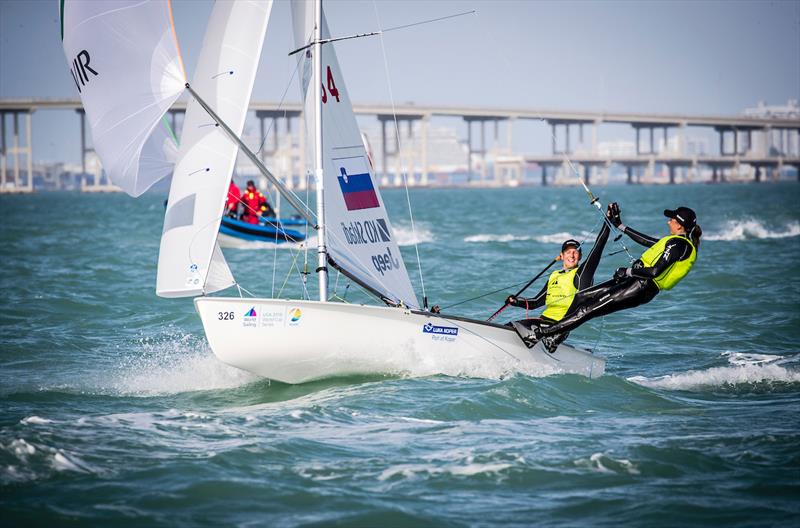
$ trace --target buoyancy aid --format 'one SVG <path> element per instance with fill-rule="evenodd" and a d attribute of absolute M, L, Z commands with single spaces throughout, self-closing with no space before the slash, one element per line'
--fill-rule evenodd
<path fill-rule="evenodd" d="M 559 270 L 552 273 L 548 279 L 546 297 L 545 302 L 546 308 L 542 315 L 556 321 L 561 320 L 567 312 L 573 301 L 574 296 L 578 291 L 574 284 L 574 279 L 578 268 L 576 267 L 569 270 Z"/>
<path fill-rule="evenodd" d="M 696 259 L 697 252 L 695 247 L 687 237 L 679 235 L 669 235 L 662 238 L 644 252 L 640 258 L 645 267 L 652 267 L 661 257 L 665 250 L 667 243 L 674 238 L 681 238 L 690 244 L 691 252 L 689 258 L 675 262 L 653 280 L 660 290 L 668 290 L 674 287 L 682 278 L 686 276 L 692 267 Z"/>

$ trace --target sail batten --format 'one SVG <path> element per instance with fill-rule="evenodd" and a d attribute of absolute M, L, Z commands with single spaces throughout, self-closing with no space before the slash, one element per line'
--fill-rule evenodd
<path fill-rule="evenodd" d="M 326 246 L 330 260 L 373 293 L 389 302 L 415 308 L 419 306 L 398 245 L 358 127 L 333 44 L 329 43 L 321 46 L 322 127 L 323 133 L 323 187 L 325 212 Z M 292 10 L 295 48 L 307 46 L 314 27 L 312 4 L 306 2 L 292 2 Z M 297 55 L 301 68 L 305 118 L 308 125 L 314 122 L 316 102 L 311 85 L 313 53 L 312 48 L 306 48 L 304 52 Z M 323 40 L 330 36 L 323 11 L 321 27 Z M 308 133 L 313 133 L 313 126 L 307 126 Z"/>
<path fill-rule="evenodd" d="M 217 243 L 217 239 L 226 196 L 239 148 L 238 144 L 219 127 L 209 125 L 215 121 L 196 99 L 190 99 L 183 125 L 181 146 L 171 185 L 159 255 L 156 294 L 167 297 L 193 296 L 210 293 L 232 286 L 235 281 Z M 191 87 L 237 137 L 242 133 L 273 0 L 248 0 L 236 2 L 218 2 L 214 4 Z"/>

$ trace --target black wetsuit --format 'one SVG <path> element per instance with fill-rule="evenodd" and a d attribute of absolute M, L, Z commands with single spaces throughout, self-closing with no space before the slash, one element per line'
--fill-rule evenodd
<path fill-rule="evenodd" d="M 609 235 L 609 226 L 604 222 L 592 248 L 584 262 L 580 264 L 574 276 L 573 284 L 578 291 L 563 318 L 567 318 L 576 308 L 580 304 L 576 301 L 581 291 L 592 287 L 594 276 Z M 517 307 L 527 308 L 526 310 L 535 309 L 545 305 L 547 292 L 547 284 L 545 284 L 536 296 L 531 298 L 517 297 L 515 302 L 510 304 Z M 553 325 L 558 321 L 541 315 L 539 318 L 527 319 L 518 322 L 528 328 L 535 326 L 543 328 Z M 568 337 L 566 332 L 558 338 L 559 343 Z"/>
<path fill-rule="evenodd" d="M 541 328 L 541 335 L 548 336 L 565 333 L 594 318 L 628 308 L 632 308 L 651 301 L 661 291 L 653 280 L 674 263 L 689 258 L 692 253 L 692 245 L 686 237 L 678 237 L 668 241 L 662 254 L 652 267 L 643 267 L 641 261 L 636 261 L 628 271 L 629 275 L 621 280 L 610 280 L 576 294 L 569 312 L 558 323 Z M 620 229 L 634 241 L 649 248 L 659 240 L 634 230 L 621 224 Z"/>

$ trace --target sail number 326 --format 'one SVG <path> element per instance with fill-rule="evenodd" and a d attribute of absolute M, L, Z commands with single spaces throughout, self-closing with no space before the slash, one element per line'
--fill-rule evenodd
<path fill-rule="evenodd" d="M 234 312 L 232 311 L 220 311 L 222 312 L 218 312 L 218 320 L 234 320 Z"/>
<path fill-rule="evenodd" d="M 330 66 L 327 66 L 327 91 L 324 83 L 322 83 L 322 102 L 323 104 L 327 103 L 328 98 L 327 93 L 328 92 L 334 97 L 336 98 L 336 102 L 340 102 L 339 92 L 336 87 L 332 71 Z"/>

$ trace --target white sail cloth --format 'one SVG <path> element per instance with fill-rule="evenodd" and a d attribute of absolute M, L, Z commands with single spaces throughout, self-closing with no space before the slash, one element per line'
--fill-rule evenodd
<path fill-rule="evenodd" d="M 387 298 L 416 309 L 419 305 L 413 289 L 361 137 L 333 44 L 322 44 L 322 108 L 325 218 L 328 254 L 336 263 L 358 279 Z M 292 12 L 295 44 L 298 49 L 312 41 L 314 27 L 313 2 L 293 1 Z M 309 135 L 309 143 L 313 145 L 313 126 L 315 113 L 314 92 L 310 87 L 313 47 L 297 55 L 301 61 L 305 118 Z M 323 13 L 322 22 L 322 39 L 330 37 Z"/>
<path fill-rule="evenodd" d="M 163 116 L 183 91 L 186 78 L 174 30 L 169 2 L 160 0 L 63 0 L 61 14 L 63 45 L 72 76 L 82 101 L 90 127 L 95 149 L 110 180 L 132 196 L 140 195 L 156 182 L 171 173 L 177 150 L 176 140 Z"/>
<path fill-rule="evenodd" d="M 157 295 L 165 297 L 192 296 L 221 290 L 234 284 L 234 280 L 216 241 L 228 189 L 238 150 L 236 145 L 193 98 L 188 105 L 183 127 L 180 150 L 171 185 L 160 248 L 157 281 Z M 273 0 L 246 0 L 233 2 L 215 2 L 205 36 L 192 86 L 198 94 L 238 136 L 242 133 Z"/>

